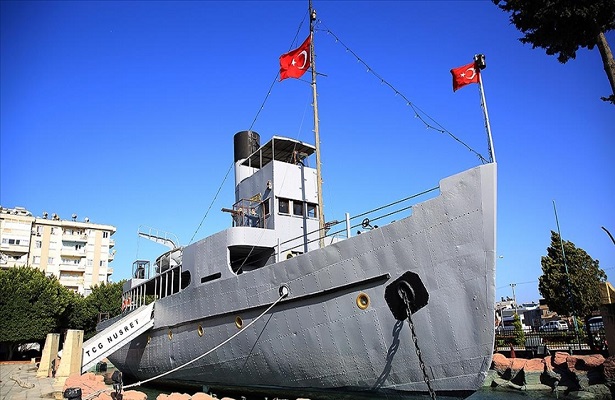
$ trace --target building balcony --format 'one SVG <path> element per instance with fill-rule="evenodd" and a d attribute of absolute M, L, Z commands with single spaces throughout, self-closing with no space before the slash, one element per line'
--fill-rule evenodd
<path fill-rule="evenodd" d="M 68 276 L 60 276 L 59 281 L 62 284 L 67 286 L 82 285 L 83 285 L 83 278 L 82 276 L 78 277 Z"/>
<path fill-rule="evenodd" d="M 111 248 L 115 246 L 115 240 L 113 239 L 109 239 L 109 248 Z"/>
<path fill-rule="evenodd" d="M 21 254 L 25 254 L 29 252 L 29 244 L 9 244 L 3 243 L 0 247 L 3 253 Z"/>
<path fill-rule="evenodd" d="M 65 241 L 77 242 L 81 243 L 85 243 L 89 240 L 88 239 L 87 235 L 83 234 L 79 234 L 63 233 L 62 236 L 62 240 Z"/>
<path fill-rule="evenodd" d="M 70 247 L 72 248 L 63 247 L 61 250 L 61 254 L 62 256 L 66 256 L 77 257 L 82 258 L 86 256 L 86 252 L 85 248 L 77 249 Z"/>
<path fill-rule="evenodd" d="M 59 265 L 59 269 L 60 271 L 79 272 L 85 272 L 85 266 L 84 266 L 77 264 L 61 264 Z"/>
<path fill-rule="evenodd" d="M 107 257 L 108 262 L 110 262 L 114 260 L 115 252 L 112 252 L 108 254 L 108 259 Z"/>

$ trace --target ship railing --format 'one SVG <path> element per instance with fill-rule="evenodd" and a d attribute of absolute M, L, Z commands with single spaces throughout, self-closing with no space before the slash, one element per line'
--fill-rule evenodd
<path fill-rule="evenodd" d="M 223 208 L 222 211 L 230 213 L 232 215 L 233 227 L 253 227 L 264 228 L 266 225 L 266 216 L 268 213 L 267 206 L 269 199 L 263 201 L 259 198 L 255 199 L 242 199 L 235 203 L 232 209 Z"/>
<path fill-rule="evenodd" d="M 183 271 L 182 265 L 177 265 L 157 274 L 153 278 L 144 281 L 136 285 L 123 293 L 122 298 L 122 312 L 127 313 L 139 308 L 140 306 L 149 304 L 157 300 L 180 292 L 189 285 L 191 279 L 189 271 Z"/>
<path fill-rule="evenodd" d="M 429 196 L 435 197 L 440 187 L 434 187 L 429 189 L 368 211 L 360 213 L 354 216 L 346 213 L 344 220 L 335 220 L 325 223 L 324 229 L 325 233 L 325 244 L 329 245 L 352 237 L 352 232 L 356 229 L 360 228 L 363 230 L 357 230 L 357 235 L 395 221 L 398 218 L 404 218 L 410 215 L 413 206 L 420 201 L 424 201 L 423 197 Z M 279 243 L 276 255 L 278 260 L 284 259 L 284 255 L 300 254 L 304 246 L 303 238 L 308 237 L 313 237 L 307 243 L 318 242 L 320 229 L 318 229 Z"/>

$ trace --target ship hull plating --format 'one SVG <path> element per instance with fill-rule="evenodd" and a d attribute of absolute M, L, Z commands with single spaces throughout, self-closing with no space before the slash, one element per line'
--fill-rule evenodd
<path fill-rule="evenodd" d="M 300 391 L 336 389 L 390 391 L 405 393 L 427 392 L 427 387 L 408 322 L 396 320 L 384 295 L 387 287 L 408 272 L 416 276 L 427 292 L 426 304 L 411 314 L 417 341 L 431 385 L 438 392 L 472 392 L 482 385 L 491 362 L 494 341 L 496 164 L 486 164 L 442 180 L 438 196 L 413 206 L 411 215 L 391 223 L 328 246 L 230 278 L 222 278 L 199 284 L 200 276 L 192 276 L 192 283 L 183 291 L 156 301 L 154 327 L 109 357 L 110 361 L 127 376 L 140 380 L 152 378 L 198 358 L 239 331 L 238 325 L 250 323 L 279 297 L 279 288 L 284 284 L 291 293 L 254 324 L 214 352 L 162 378 L 160 382 L 205 385 L 212 387 L 281 388 Z M 184 249 L 183 265 L 196 264 L 211 251 L 209 242 L 198 242 Z"/>

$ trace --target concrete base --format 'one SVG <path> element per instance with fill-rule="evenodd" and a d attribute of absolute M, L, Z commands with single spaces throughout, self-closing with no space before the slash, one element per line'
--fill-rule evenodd
<path fill-rule="evenodd" d="M 42 352 L 40 364 L 37 373 L 37 377 L 48 377 L 52 376 L 52 363 L 56 362 L 59 347 L 60 333 L 49 333 L 46 338 L 45 344 Z"/>
<path fill-rule="evenodd" d="M 68 330 L 63 348 L 61 361 L 58 369 L 56 373 L 56 377 L 61 378 L 65 378 L 76 373 L 81 374 L 83 339 L 83 330 Z"/>

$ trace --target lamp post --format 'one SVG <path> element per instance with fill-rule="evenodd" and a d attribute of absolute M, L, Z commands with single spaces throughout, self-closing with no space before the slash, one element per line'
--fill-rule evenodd
<path fill-rule="evenodd" d="M 512 289 L 513 299 L 515 310 L 515 314 L 519 313 L 518 312 L 516 298 L 515 293 L 515 289 L 516 283 L 511 283 L 510 285 Z"/>

